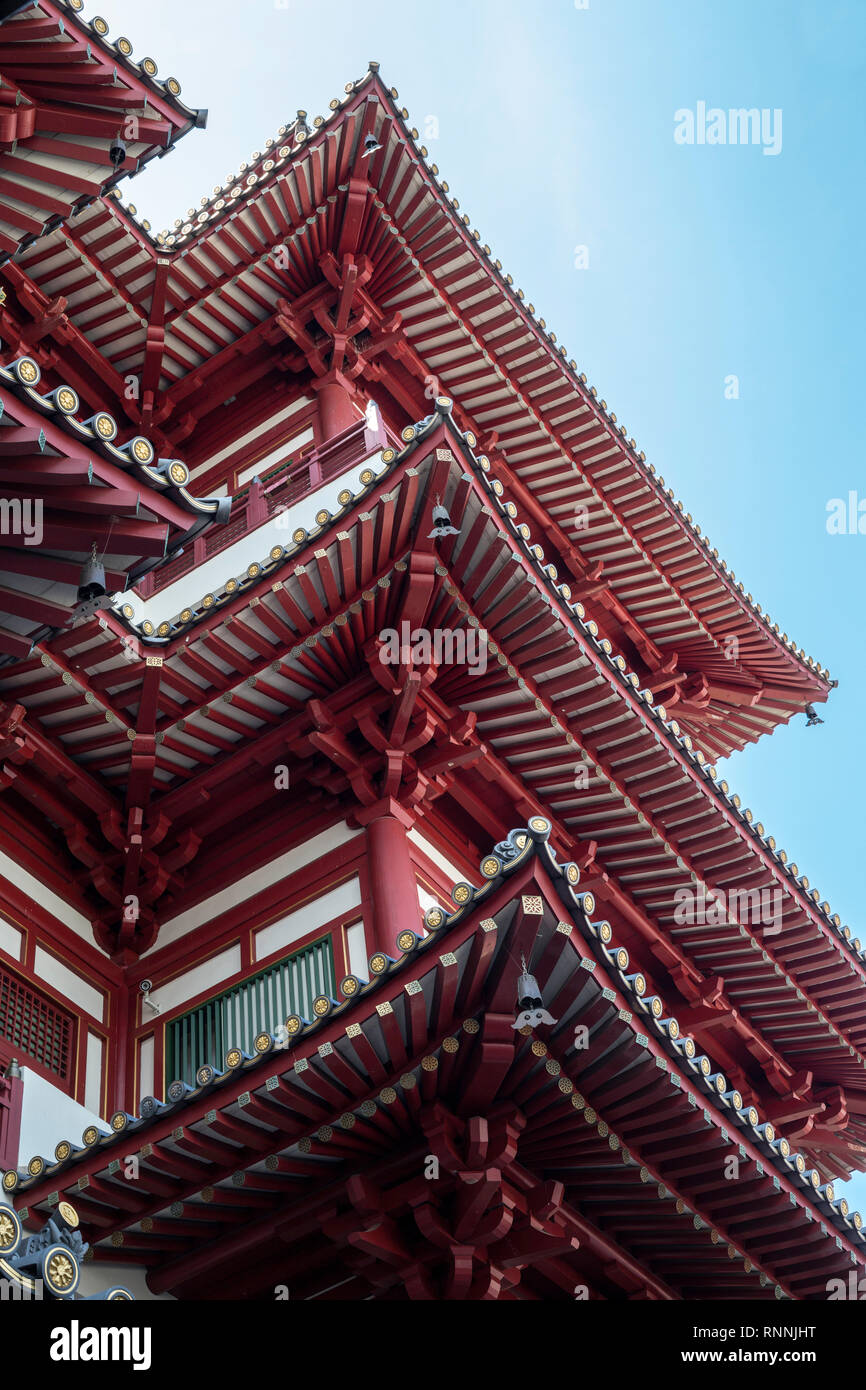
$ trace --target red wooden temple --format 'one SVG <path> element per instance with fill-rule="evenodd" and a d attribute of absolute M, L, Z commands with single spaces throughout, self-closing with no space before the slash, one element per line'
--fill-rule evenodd
<path fill-rule="evenodd" d="M 0 26 L 0 143 L 2 586 L 0 646 L 0 1157 L 4 1198 L 32 1234 L 73 1205 L 89 1243 L 85 1276 L 143 1298 L 820 1300 L 866 1270 L 863 1224 L 833 1186 L 866 1166 L 866 950 L 716 770 L 715 762 L 826 700 L 834 681 L 753 599 L 473 228 L 375 64 L 314 120 L 304 111 L 170 231 L 154 235 L 114 186 L 203 120 L 155 64 L 63 0 L 34 0 Z M 39 513 L 40 543 L 10 521 Z"/>

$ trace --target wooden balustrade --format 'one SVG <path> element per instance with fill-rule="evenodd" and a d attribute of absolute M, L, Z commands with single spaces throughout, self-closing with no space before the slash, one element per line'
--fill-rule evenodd
<path fill-rule="evenodd" d="M 362 417 L 357 424 L 318 447 L 306 446 L 295 456 L 279 463 L 234 495 L 230 519 L 224 526 L 210 528 L 161 566 L 145 575 L 136 588 L 136 594 L 145 599 L 158 592 L 267 522 L 282 507 L 291 506 L 329 481 L 388 446 L 391 440 L 383 425 L 373 431 Z"/>

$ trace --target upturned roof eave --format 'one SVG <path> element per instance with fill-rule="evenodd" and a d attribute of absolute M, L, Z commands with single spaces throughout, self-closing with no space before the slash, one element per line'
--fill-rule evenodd
<path fill-rule="evenodd" d="M 630 973 L 628 953 L 613 940 L 609 923 L 594 920 L 595 904 L 591 893 L 580 892 L 577 865 L 559 864 L 548 843 L 550 823 L 537 817 L 526 829 L 515 831 L 481 861 L 482 885 L 458 883 L 453 890 L 454 912 L 433 908 L 425 914 L 426 938 L 407 931 L 397 958 L 374 952 L 367 984 L 353 976 L 340 1001 L 330 1000 L 312 1022 L 292 1016 L 286 1021 L 296 1069 L 321 1050 L 321 1040 L 359 1022 L 378 1018 L 377 1004 L 391 983 L 401 987 L 405 973 L 427 961 L 432 968 L 452 958 L 459 938 L 464 941 L 494 920 L 510 902 L 528 903 L 518 896 L 528 873 L 537 888 L 549 880 L 573 924 L 565 923 L 567 940 L 575 928 L 573 978 L 585 969 L 604 986 L 623 1022 L 632 1029 L 635 1044 L 656 1058 L 656 1064 L 671 1074 L 675 1093 L 695 1098 L 715 1130 L 735 1133 L 748 1160 L 769 1166 L 777 1187 L 788 1193 L 794 1208 L 833 1227 L 835 1245 L 861 1264 L 866 1264 L 866 1235 L 859 1213 L 849 1213 L 846 1202 L 836 1199 L 832 1184 L 826 1184 L 754 1108 L 745 1106 L 736 1090 L 679 1028 L 674 1017 L 647 995 L 644 977 Z M 95 1174 L 133 1142 L 167 1139 L 176 1123 L 191 1124 L 203 1118 L 202 1105 L 225 1097 L 224 1109 L 265 1084 L 280 1045 L 272 1035 L 263 1032 L 256 1040 L 256 1056 L 238 1053 L 236 1063 L 220 1072 L 218 1063 L 206 1068 L 194 1087 L 174 1082 L 165 1105 L 148 1097 L 138 1120 L 121 1112 L 112 1117 L 108 1135 L 91 1128 L 86 1130 L 82 1148 L 64 1139 L 57 1149 L 62 1156 L 52 1164 L 35 1155 L 22 1172 L 9 1170 L 2 1180 L 7 1196 L 29 1198 L 29 1206 L 51 1208 L 83 1169 Z M 532 862 L 537 857 L 543 873 L 532 875 Z M 514 875 L 518 880 L 509 895 L 508 880 Z M 494 913 L 482 922 L 480 912 Z"/>
<path fill-rule="evenodd" d="M 456 215 L 457 200 L 446 197 L 447 184 L 435 177 L 429 164 L 419 155 L 416 162 L 432 193 L 463 241 L 463 252 L 471 253 L 477 264 L 492 279 L 497 279 L 503 298 L 524 323 L 570 390 L 575 391 L 618 447 L 625 451 L 636 473 L 655 498 L 661 511 L 671 520 L 718 582 L 720 592 L 725 592 L 749 618 L 761 639 L 769 642 L 797 665 L 809 688 L 805 699 L 825 699 L 834 683 L 826 670 L 802 657 L 793 641 L 783 642 L 769 619 L 719 558 L 671 490 L 656 475 L 656 471 L 637 450 L 633 440 L 627 440 L 624 426 L 617 427 L 584 376 L 578 376 L 575 363 L 567 361 L 565 348 L 556 346 L 556 335 L 526 307 L 522 290 L 513 291 L 511 278 L 492 257 L 488 247 L 481 248 L 479 233 L 467 231 L 468 218 L 461 221 Z M 207 209 L 221 200 L 217 195 L 196 217 L 201 220 L 178 249 L 166 245 L 163 254 L 181 255 L 185 249 L 199 244 L 240 206 L 251 201 L 285 166 L 302 157 L 309 144 L 323 139 L 360 103 L 368 86 L 374 89 L 393 120 L 401 125 L 407 146 L 413 139 L 401 109 L 396 106 L 396 89 L 386 89 L 375 64 L 360 81 L 347 85 L 348 97 L 286 157 L 278 167 L 265 172 L 261 167 L 274 157 L 267 152 L 243 174 L 248 183 L 213 222 Z M 298 131 L 298 120 L 292 126 L 282 128 L 288 141 L 288 130 Z M 663 567 L 656 566 L 660 575 L 667 580 Z"/>
<path fill-rule="evenodd" d="M 108 24 L 98 16 L 88 22 L 80 12 L 83 7 L 81 0 L 38 0 L 38 8 L 46 18 L 54 18 L 64 34 L 78 39 L 123 73 L 130 85 L 131 93 L 130 105 L 136 110 L 142 103 L 171 124 L 171 135 L 166 145 L 153 144 L 138 157 L 137 172 L 154 158 L 162 156 L 172 148 L 176 140 L 194 128 L 206 125 L 207 111 L 190 107 L 180 99 L 180 84 L 173 77 L 163 80 L 156 77 L 157 67 L 153 59 L 145 57 L 140 64 L 132 59 L 132 46 L 127 39 L 121 37 L 115 45 L 108 40 Z M 45 213 L 39 232 L 22 233 L 18 240 L 18 250 L 0 254 L 0 266 L 19 255 L 24 248 L 53 230 L 56 219 Z M 130 171 L 111 169 L 101 182 L 98 191 L 80 202 L 82 207 L 99 197 L 116 194 L 117 186 Z M 0 18 L 0 28 L 8 26 L 5 32 L 14 43 L 14 22 L 28 6 L 21 6 Z M 87 101 L 88 87 L 83 83 L 81 90 L 81 108 L 100 115 Z M 12 82 L 26 94 L 26 74 L 23 82 Z M 34 99 L 33 105 L 44 104 L 44 98 Z M 31 40 L 35 55 L 39 40 Z M 139 236 L 147 236 L 146 228 L 139 228 Z M 123 116 L 121 112 L 117 120 L 122 124 Z"/>
<path fill-rule="evenodd" d="M 461 244 L 461 253 L 470 254 L 489 279 L 497 282 L 502 299 L 547 356 L 548 364 L 556 369 L 564 388 L 576 396 L 622 453 L 655 506 L 689 545 L 729 602 L 733 602 L 749 623 L 756 637 L 790 663 L 804 685 L 803 703 L 825 700 L 834 683 L 825 669 L 807 657 L 755 603 L 691 520 L 690 516 L 654 472 L 616 421 L 566 356 L 564 349 L 555 347 L 556 338 L 525 304 L 522 291 L 513 292 L 512 283 L 475 232 L 470 235 L 455 211 L 458 202 L 446 197 L 447 183 L 439 182 L 423 158 L 413 152 L 414 163 Z M 303 157 L 307 149 L 324 139 L 373 92 L 389 119 L 403 128 L 404 148 L 412 148 L 413 138 L 401 109 L 396 107 L 396 90 L 386 88 L 373 68 L 362 79 L 348 86 L 345 102 L 332 102 L 332 115 L 311 131 L 300 119 L 280 131 L 292 130 L 296 146 L 264 151 L 241 175 L 230 199 L 212 198 L 193 224 L 184 224 L 183 247 L 170 245 L 175 238 L 155 239 L 123 209 L 123 226 L 139 238 L 142 245 L 173 262 L 191 248 L 203 244 L 211 231 L 218 231 L 224 220 L 254 200 L 277 175 Z M 658 576 L 669 586 L 671 582 L 663 564 L 648 556 Z M 534 410 L 529 399 L 521 397 L 522 408 Z M 491 343 L 491 355 L 496 356 L 496 345 Z M 216 205 L 222 201 L 228 204 L 220 210 Z"/>
<path fill-rule="evenodd" d="M 132 623 L 132 611 L 113 610 L 115 620 L 142 641 L 143 647 L 158 650 L 167 661 L 175 650 L 181 654 L 189 634 L 194 633 L 198 622 L 215 622 L 221 610 L 242 607 L 266 584 L 271 584 L 286 564 L 298 560 L 312 547 L 321 546 L 354 517 L 424 449 L 431 448 L 438 431 L 460 452 L 454 468 L 463 465 L 474 477 L 487 504 L 497 503 L 502 528 L 538 585 L 554 602 L 559 623 L 574 636 L 579 625 L 579 643 L 592 652 L 595 663 L 653 733 L 661 736 L 676 766 L 697 778 L 760 861 L 771 866 L 774 876 L 781 875 L 787 891 L 798 900 L 810 898 L 804 913 L 850 965 L 862 974 L 866 947 L 851 939 L 851 932 L 810 887 L 794 876 L 787 854 L 742 803 L 694 741 L 640 683 L 615 654 L 606 651 L 597 629 L 595 633 L 581 603 L 572 603 L 569 585 L 558 583 L 554 570 L 535 555 L 530 540 L 524 537 L 498 497 L 489 470 L 484 470 L 463 433 L 449 421 L 450 402 L 438 402 L 433 416 L 405 433 L 410 436 L 401 451 L 389 449 L 382 454 L 384 468 L 377 473 L 371 467 L 359 492 L 349 494 L 340 511 L 323 518 L 314 531 L 303 533 L 276 558 L 272 554 L 250 568 L 256 571 L 231 580 L 232 590 L 206 595 L 197 612 L 185 610 L 163 635 L 143 630 Z"/>

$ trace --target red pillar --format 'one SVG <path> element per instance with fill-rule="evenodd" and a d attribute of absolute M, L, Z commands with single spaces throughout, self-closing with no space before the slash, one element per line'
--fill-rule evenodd
<path fill-rule="evenodd" d="M 18 1157 L 23 1091 L 23 1085 L 17 1061 L 13 1060 L 7 1068 L 4 1077 L 0 1077 L 0 1171 L 17 1167 Z"/>
<path fill-rule="evenodd" d="M 133 1059 L 135 1014 L 139 992 L 131 989 L 125 979 L 112 991 L 110 1020 L 111 1032 L 111 1043 L 106 1060 L 106 1118 L 119 1111 L 132 1113 L 135 1082 Z"/>
<path fill-rule="evenodd" d="M 409 929 L 418 933 L 423 929 L 416 874 L 411 859 L 407 832 L 413 820 L 395 801 L 387 800 L 359 813 L 356 820 L 366 828 L 366 842 L 372 903 L 372 923 L 368 924 L 367 937 L 368 956 L 380 949 L 392 957 L 398 954 L 397 939 L 401 931 Z"/>
<path fill-rule="evenodd" d="M 358 423 L 362 416 L 361 412 L 354 407 L 352 400 L 352 389 L 341 373 L 333 371 L 315 383 L 318 400 L 319 420 L 321 431 L 321 443 L 324 444 Z"/>

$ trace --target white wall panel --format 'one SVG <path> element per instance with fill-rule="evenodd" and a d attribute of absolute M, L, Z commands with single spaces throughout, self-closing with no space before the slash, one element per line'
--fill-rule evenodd
<path fill-rule="evenodd" d="M 363 833 L 349 828 L 345 822 L 340 822 L 308 840 L 179 915 L 169 919 L 161 926 L 157 942 L 151 952 L 173 942 L 265 889 L 290 877 L 300 869 L 337 849 Z"/>
<path fill-rule="evenodd" d="M 407 838 L 426 854 L 428 858 L 442 870 L 452 882 L 460 881 L 465 877 L 464 872 L 457 867 L 442 855 L 437 848 L 420 834 L 414 827 L 408 833 Z"/>
<path fill-rule="evenodd" d="M 53 1162 L 55 1146 L 64 1138 L 80 1145 L 84 1129 L 94 1124 L 106 1133 L 110 1129 L 95 1111 L 79 1104 L 57 1087 L 29 1068 L 21 1066 L 23 1084 L 21 1129 L 18 1162 L 23 1166 L 32 1156 L 39 1155 Z"/>
<path fill-rule="evenodd" d="M 418 886 L 418 893 L 419 903 L 422 911 L 426 913 L 429 909 L 441 906 L 438 898 L 428 891 L 419 883 Z"/>
<path fill-rule="evenodd" d="M 104 1046 L 103 1040 L 97 1035 L 89 1031 L 87 1039 L 86 1058 L 85 1107 L 98 1114 L 101 1109 L 103 1061 Z"/>
<path fill-rule="evenodd" d="M 282 420 L 287 420 L 313 402 L 312 398 L 300 397 L 284 408 L 263 420 L 257 422 L 255 426 L 198 465 L 191 471 L 191 478 L 195 478 L 211 469 L 219 462 L 237 452 L 243 444 L 252 441 L 270 429 Z"/>
<path fill-rule="evenodd" d="M 20 960 L 23 946 L 23 933 L 2 918 L 0 918 L 0 948 L 15 959 Z"/>
<path fill-rule="evenodd" d="M 94 940 L 90 922 L 85 916 L 78 912 L 26 870 L 4 853 L 0 852 L 0 876 L 25 893 L 41 906 L 51 913 L 74 932 L 92 944 Z"/>
<path fill-rule="evenodd" d="M 36 975 L 51 986 L 68 1000 L 100 1021 L 104 1022 L 105 999 L 102 993 L 52 955 L 37 946 L 34 957 L 34 967 Z"/>
<path fill-rule="evenodd" d="M 339 509 L 338 495 L 344 488 L 356 492 L 360 487 L 360 475 L 367 466 L 379 470 L 382 454 L 378 452 L 337 477 L 329 480 L 239 539 L 235 543 L 144 600 L 131 588 L 122 597 L 122 602 L 132 604 L 136 625 L 147 618 L 157 625 L 186 606 L 194 606 L 208 589 L 221 589 L 227 574 L 240 573 L 251 561 L 260 562 L 274 545 L 286 545 L 295 528 L 314 530 L 316 513 L 322 509 L 336 513 Z"/>
<path fill-rule="evenodd" d="M 310 425 L 281 443 L 264 456 L 238 474 L 237 481 L 238 488 L 242 487 L 256 476 L 260 477 L 272 466 L 301 449 L 303 445 L 313 440 L 313 430 Z"/>
<path fill-rule="evenodd" d="M 214 990 L 223 981 L 239 972 L 241 968 L 241 954 L 239 945 L 235 945 L 190 970 L 179 975 L 150 994 L 151 1003 L 158 1005 L 162 1013 L 167 1013 L 203 992 Z"/>
<path fill-rule="evenodd" d="M 84 1298 L 101 1293 L 108 1287 L 119 1286 L 126 1288 L 137 1302 L 148 1301 L 177 1301 L 174 1295 L 167 1293 L 153 1294 L 146 1283 L 147 1267 L 115 1262 L 108 1263 L 94 1261 L 82 1265 L 77 1295 Z"/>
<path fill-rule="evenodd" d="M 361 901 L 360 883 L 356 876 L 337 887 L 326 892 L 256 933 L 255 938 L 255 959 L 261 960 L 281 948 L 286 948 L 320 926 L 338 916 L 360 905 Z"/>
<path fill-rule="evenodd" d="M 346 942 L 349 972 L 366 981 L 369 977 L 369 967 L 366 944 L 364 922 L 358 922 L 348 927 L 346 931 Z"/>
<path fill-rule="evenodd" d="M 154 1060 L 155 1050 L 153 1037 L 142 1040 L 139 1050 L 139 1103 L 143 1098 L 154 1094 Z"/>

